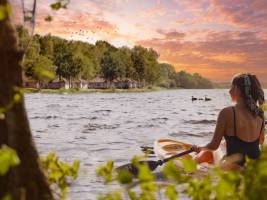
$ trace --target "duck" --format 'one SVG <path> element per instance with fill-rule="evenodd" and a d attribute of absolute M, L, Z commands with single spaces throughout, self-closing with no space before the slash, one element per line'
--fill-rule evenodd
<path fill-rule="evenodd" d="M 192 96 L 191 100 L 192 98 L 192 101 L 194 101 L 198 99 Z"/>
<path fill-rule="evenodd" d="M 211 98 L 208 98 L 205 94 L 205 101 L 211 101 Z"/>

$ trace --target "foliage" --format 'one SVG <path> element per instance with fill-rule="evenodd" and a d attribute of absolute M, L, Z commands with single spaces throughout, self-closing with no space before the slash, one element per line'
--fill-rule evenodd
<path fill-rule="evenodd" d="M 266 199 L 267 187 L 267 173 L 266 169 L 267 165 L 267 147 L 265 146 L 262 151 L 261 156 L 259 160 L 247 160 L 245 167 L 240 171 L 224 171 L 218 166 L 210 170 L 209 174 L 200 176 L 194 175 L 197 171 L 197 164 L 192 160 L 186 160 L 182 161 L 184 170 L 179 169 L 173 161 L 168 162 L 163 169 L 163 173 L 166 179 L 165 183 L 157 182 L 155 177 L 148 169 L 146 165 L 136 164 L 137 161 L 134 159 L 133 164 L 138 167 L 140 171 L 138 176 L 134 178 L 127 171 L 123 171 L 117 174 L 113 174 L 109 164 L 109 170 L 104 173 L 98 174 L 104 177 L 109 176 L 108 182 L 118 182 L 122 187 L 118 190 L 99 195 L 99 199 L 103 200 L 112 199 L 122 199 L 122 196 L 132 200 L 137 199 L 147 200 L 154 199 L 161 199 L 164 193 L 165 198 L 172 200 L 177 199 L 179 195 L 178 193 L 183 193 L 194 200 L 204 200 L 213 199 L 224 200 L 228 199 L 237 200 L 241 199 L 248 200 L 254 199 L 258 200 L 262 199 Z"/>
<path fill-rule="evenodd" d="M 73 161 L 72 165 L 69 165 L 68 163 L 60 161 L 58 156 L 57 155 L 53 153 L 49 153 L 46 157 L 41 158 L 41 163 L 44 169 L 46 174 L 47 174 L 48 180 L 55 193 L 59 197 L 56 199 L 64 199 L 66 198 L 67 190 L 70 184 L 71 180 L 71 178 L 75 180 L 77 178 L 79 169 L 79 161 L 75 160 Z M 10 168 L 14 167 L 20 164 L 20 160 L 15 150 L 7 146 L 2 146 L 0 149 L 0 176 L 2 176 L 6 175 Z M 12 199 L 10 195 L 6 195 L 5 197 L 0 200 L 8 200 Z"/>
<path fill-rule="evenodd" d="M 23 90 L 22 92 L 21 88 L 14 87 L 16 88 L 12 89 L 14 90 L 14 93 L 12 99 L 10 99 L 10 101 L 5 105 L 1 107 L 0 108 L 0 120 L 5 118 L 5 113 L 10 109 L 16 104 L 21 102 L 23 94 Z"/>
<path fill-rule="evenodd" d="M 11 168 L 17 166 L 20 162 L 20 160 L 16 152 L 16 151 L 9 147 L 4 145 L 0 149 L 0 176 L 5 176 Z M 0 199 L 2 200 L 11 200 L 12 198 L 10 194 L 6 194 L 5 196 Z"/>
<path fill-rule="evenodd" d="M 183 71 L 177 73 L 172 65 L 165 63 L 158 63 L 159 54 L 155 50 L 142 47 L 143 46 L 136 46 L 131 49 L 127 47 L 117 48 L 105 41 L 97 41 L 94 45 L 79 41 L 70 41 L 57 37 L 49 35 L 42 36 L 38 35 L 31 37 L 24 28 L 18 25 L 17 30 L 19 38 L 19 44 L 25 51 L 25 56 L 22 64 L 24 74 L 28 77 L 40 82 L 47 82 L 53 79 L 55 75 L 71 80 L 80 79 L 90 80 L 96 78 L 101 77 L 110 82 L 117 80 L 124 81 L 130 80 L 138 82 L 143 86 L 159 86 L 169 88 L 212 88 L 211 82 L 197 74 L 192 75 Z M 54 5 L 62 5 L 61 1 Z M 51 20 L 49 17 L 47 20 Z"/>
<path fill-rule="evenodd" d="M 267 109 L 267 103 L 266 103 L 262 105 L 262 108 L 266 113 Z"/>
<path fill-rule="evenodd" d="M 9 170 L 12 166 L 13 167 L 17 166 L 20 162 L 20 161 L 15 151 L 9 147 L 5 146 L 2 146 L 0 149 L 0 176 L 4 176 Z"/>
<path fill-rule="evenodd" d="M 58 42 L 54 47 L 54 54 L 53 59 L 56 66 L 56 73 L 59 77 L 63 77 L 68 79 L 70 82 L 72 77 L 73 78 L 77 76 L 80 72 L 82 69 L 82 63 L 81 59 L 74 56 L 69 47 L 69 44 L 62 41 L 60 42 Z"/>
<path fill-rule="evenodd" d="M 68 163 L 60 161 L 58 156 L 54 153 L 50 153 L 46 156 L 48 157 L 41 158 L 41 162 L 44 169 L 47 175 L 49 183 L 54 190 L 54 193 L 58 195 L 58 199 L 65 199 L 66 197 L 67 192 L 71 182 L 71 178 L 75 180 L 77 178 L 79 169 L 79 164 L 80 164 L 78 160 L 74 160 L 71 166 Z"/>
<path fill-rule="evenodd" d="M 49 6 L 54 10 L 65 9 L 67 9 L 67 7 L 70 2 L 69 0 L 56 0 L 58 1 L 54 3 Z"/>
<path fill-rule="evenodd" d="M 187 89 L 197 88 L 198 89 L 202 88 L 204 89 L 211 88 L 213 87 L 212 83 L 208 80 L 202 77 L 198 74 L 196 73 L 192 75 L 184 71 L 180 71 L 174 75 L 175 84 L 180 87 Z"/>
<path fill-rule="evenodd" d="M 7 3 L 6 5 L 0 5 L 0 21 L 5 19 L 6 17 L 10 15 L 11 11 L 11 8 L 10 4 Z"/>

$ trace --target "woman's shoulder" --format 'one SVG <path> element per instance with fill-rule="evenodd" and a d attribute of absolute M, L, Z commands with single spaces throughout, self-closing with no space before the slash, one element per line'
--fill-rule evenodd
<path fill-rule="evenodd" d="M 226 107 L 220 110 L 222 111 L 219 112 L 219 116 L 229 118 L 227 117 L 232 116 L 233 110 L 233 106 L 229 106 L 227 107 Z"/>

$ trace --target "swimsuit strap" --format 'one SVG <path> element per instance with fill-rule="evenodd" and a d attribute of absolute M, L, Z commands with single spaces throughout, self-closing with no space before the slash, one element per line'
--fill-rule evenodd
<path fill-rule="evenodd" d="M 263 120 L 261 128 L 259 137 L 260 137 L 265 124 L 265 120 Z"/>
<path fill-rule="evenodd" d="M 236 137 L 236 131 L 237 133 L 236 128 L 236 115 L 234 107 L 232 107 L 234 116 L 234 134 Z"/>

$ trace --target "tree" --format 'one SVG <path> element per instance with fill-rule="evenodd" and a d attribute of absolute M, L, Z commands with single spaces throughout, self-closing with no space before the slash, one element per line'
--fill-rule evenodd
<path fill-rule="evenodd" d="M 82 79 L 89 80 L 93 79 L 96 75 L 97 73 L 97 69 L 94 68 L 94 64 L 93 60 L 88 57 L 84 55 L 79 55 L 77 56 L 81 61 L 82 67 L 80 75 Z"/>
<path fill-rule="evenodd" d="M 51 35 L 45 35 L 44 37 L 40 37 L 39 39 L 40 47 L 40 55 L 42 55 L 50 59 L 54 58 L 53 57 L 54 49 L 53 41 Z"/>
<path fill-rule="evenodd" d="M 160 66 L 157 60 L 159 56 L 157 52 L 150 48 L 145 54 L 145 66 L 144 77 L 145 81 L 152 85 L 153 85 L 158 81 L 159 81 L 161 75 L 160 72 Z"/>
<path fill-rule="evenodd" d="M 204 78 L 199 75 L 201 74 L 195 73 L 193 75 L 194 80 L 195 79 L 197 83 L 196 88 L 206 89 L 211 88 L 213 88 L 213 86 L 212 82 L 207 79 Z"/>
<path fill-rule="evenodd" d="M 89 44 L 84 42 L 78 41 L 71 41 L 70 44 L 72 51 L 75 56 L 76 57 L 80 59 L 82 63 L 82 66 L 81 73 L 78 75 L 82 78 L 86 80 L 88 80 L 92 79 L 100 74 L 99 63 L 98 65 L 97 60 L 94 54 L 95 49 L 94 45 Z"/>
<path fill-rule="evenodd" d="M 135 70 L 133 66 L 133 63 L 131 57 L 131 51 L 129 48 L 125 47 L 118 49 L 116 52 L 112 53 L 115 64 L 118 71 L 118 77 L 122 80 L 126 78 L 133 78 L 135 74 Z"/>
<path fill-rule="evenodd" d="M 208 80 L 202 77 L 198 74 L 196 73 L 192 75 L 184 71 L 179 71 L 181 72 L 176 73 L 176 75 L 174 79 L 176 82 L 177 86 L 188 89 L 196 88 L 200 89 L 204 89 L 213 88 L 213 87 L 212 83 Z"/>
<path fill-rule="evenodd" d="M 144 80 L 145 66 L 145 57 L 146 49 L 144 47 L 140 46 L 135 46 L 132 50 L 132 56 L 131 56 L 134 68 L 136 72 L 136 77 L 134 78 L 140 82 Z"/>
<path fill-rule="evenodd" d="M 54 63 L 56 66 L 56 73 L 60 78 L 61 80 L 61 77 L 67 78 L 69 82 L 70 87 L 71 86 L 72 78 L 76 78 L 79 73 L 81 72 L 82 68 L 82 62 L 80 58 L 75 57 L 69 49 L 69 44 L 65 41 L 64 40 L 55 45 L 54 51 L 54 55 L 53 60 L 54 58 Z"/>
<path fill-rule="evenodd" d="M 14 28 L 16 28 L 16 33 L 17 31 L 18 37 L 19 47 L 25 50 L 28 45 L 30 41 L 30 36 L 27 30 L 27 28 L 26 30 L 23 26 L 19 25 L 18 25 Z"/>
<path fill-rule="evenodd" d="M 51 61 L 52 56 L 46 53 L 45 52 L 46 48 L 45 50 L 44 43 L 43 45 L 39 42 L 43 40 L 41 36 L 37 35 L 35 35 L 31 40 L 25 53 L 22 65 L 23 65 L 23 69 L 24 73 L 26 76 L 38 81 L 41 82 L 49 81 L 54 78 L 55 74 L 55 69 L 52 59 Z"/>
<path fill-rule="evenodd" d="M 136 72 L 134 66 L 134 64 L 132 60 L 132 53 L 130 49 L 126 47 L 122 47 L 120 50 L 120 57 L 125 68 L 125 77 L 128 78 L 134 79 L 135 75 L 136 77 Z"/>
<path fill-rule="evenodd" d="M 8 172 L 8 174 L 4 176 L 0 176 L 0 199 L 9 192 L 14 200 L 22 199 L 41 200 L 50 200 L 54 198 L 39 163 L 39 156 L 35 146 L 29 126 L 29 124 L 24 104 L 24 100 L 18 89 L 22 87 L 22 69 L 20 65 L 23 55 L 23 51 L 19 50 L 16 37 L 15 36 L 15 31 L 11 26 L 9 18 L 6 17 L 0 21 L 0 53 L 1 57 L 0 80 L 0 106 L 1 110 L 0 129 L 0 145 L 7 145 L 16 150 L 17 153 L 20 159 L 20 164 Z M 7 0 L 0 0 L 0 6 L 5 8 L 7 4 Z"/>
<path fill-rule="evenodd" d="M 115 55 L 108 52 L 107 53 L 106 52 L 101 60 L 101 67 L 103 75 L 103 78 L 107 81 L 111 82 L 119 77 L 119 70 L 118 66 L 114 57 L 114 56 Z"/>
<path fill-rule="evenodd" d="M 171 65 L 167 63 L 160 63 L 159 66 L 160 64 L 161 75 L 163 79 L 173 79 L 175 76 L 175 72 L 176 74 L 174 67 Z"/>

